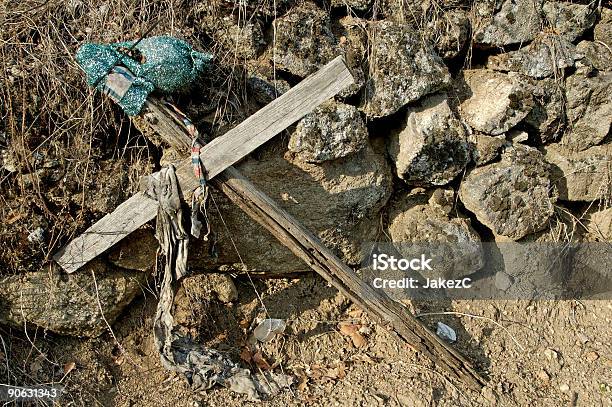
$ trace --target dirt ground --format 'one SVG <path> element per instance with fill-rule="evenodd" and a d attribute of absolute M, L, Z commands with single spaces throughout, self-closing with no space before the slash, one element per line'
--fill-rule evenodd
<path fill-rule="evenodd" d="M 294 405 L 441 406 L 535 405 L 540 406 L 612 406 L 612 333 L 609 329 L 612 316 L 612 304 L 608 301 L 454 301 L 450 303 L 411 303 L 406 305 L 416 314 L 432 313 L 421 317 L 433 330 L 439 320 L 455 329 L 458 337 L 454 347 L 468 357 L 488 380 L 487 386 L 479 393 L 447 380 L 441 371 L 378 326 L 318 276 L 306 275 L 300 279 L 255 280 L 254 287 L 247 278 L 236 279 L 240 299 L 233 304 L 223 304 L 215 300 L 208 301 L 195 291 L 177 296 L 175 315 L 177 322 L 205 344 L 226 352 L 238 362 L 247 337 L 248 326 L 258 315 L 286 319 L 288 326 L 284 333 L 263 346 L 263 357 L 274 371 L 295 375 L 297 386 L 259 404 L 274 406 Z M 0 376 L 3 380 L 41 383 L 60 380 L 67 387 L 59 406 L 235 406 L 247 403 L 246 398 L 219 387 L 195 394 L 183 378 L 164 369 L 153 344 L 152 327 L 156 304 L 152 290 L 145 293 L 106 334 L 99 338 L 85 340 L 35 332 L 0 331 L 4 346 Z M 366 344 L 357 349 L 350 339 L 339 332 L 338 323 L 348 321 L 358 324 L 366 340 Z M 265 309 L 256 296 L 255 287 L 262 298 Z"/>

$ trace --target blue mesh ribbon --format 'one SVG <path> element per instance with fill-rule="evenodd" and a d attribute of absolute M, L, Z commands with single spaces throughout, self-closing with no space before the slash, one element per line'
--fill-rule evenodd
<path fill-rule="evenodd" d="M 128 115 L 133 116 L 139 114 L 149 94 L 155 90 L 165 94 L 186 91 L 212 60 L 212 55 L 195 51 L 186 42 L 170 36 L 159 36 L 144 38 L 137 43 L 135 41 L 110 44 L 84 44 L 77 51 L 76 60 L 86 74 L 89 85 L 108 94 L 113 98 Z M 125 74 L 130 72 L 134 75 Z M 127 71 L 120 68 L 125 67 Z"/>

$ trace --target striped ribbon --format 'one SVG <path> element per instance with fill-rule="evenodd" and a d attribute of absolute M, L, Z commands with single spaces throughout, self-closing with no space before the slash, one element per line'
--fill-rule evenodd
<path fill-rule="evenodd" d="M 191 159 L 193 171 L 195 176 L 199 181 L 199 186 L 193 191 L 191 208 L 192 212 L 191 220 L 192 222 L 191 234 L 198 239 L 203 224 L 198 219 L 198 212 L 203 214 L 206 227 L 206 232 L 203 238 L 206 242 L 211 231 L 207 211 L 207 204 L 209 193 L 208 184 L 206 178 L 206 171 L 200 157 L 200 151 L 204 144 L 200 139 L 198 130 L 185 114 L 172 104 L 168 102 L 164 102 L 166 106 L 170 108 L 174 114 L 176 119 L 185 129 L 192 139 L 191 154 Z"/>

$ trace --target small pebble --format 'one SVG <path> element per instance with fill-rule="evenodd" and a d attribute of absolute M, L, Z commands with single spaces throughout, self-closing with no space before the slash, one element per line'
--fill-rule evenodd
<path fill-rule="evenodd" d="M 547 349 L 544 351 L 544 355 L 550 360 L 558 360 L 558 354 L 555 350 L 551 349 Z"/>
<path fill-rule="evenodd" d="M 550 377 L 548 373 L 544 370 L 542 369 L 537 373 L 537 377 L 544 383 L 548 383 L 550 381 Z"/>
<path fill-rule="evenodd" d="M 586 354 L 586 357 L 587 361 L 592 362 L 593 362 L 599 358 L 599 356 L 596 352 L 592 351 Z"/>
<path fill-rule="evenodd" d="M 501 289 L 499 290 L 506 291 L 512 284 L 512 280 L 510 276 L 506 273 L 502 271 L 500 271 L 496 273 L 495 278 L 495 284 L 496 288 Z"/>
<path fill-rule="evenodd" d="M 570 388 L 569 385 L 565 384 L 561 384 L 559 387 L 559 389 L 560 391 L 565 393 L 569 392 Z"/>
<path fill-rule="evenodd" d="M 45 231 L 42 227 L 38 227 L 32 232 L 28 235 L 28 242 L 36 244 L 40 244 L 44 243 L 44 235 Z"/>
<path fill-rule="evenodd" d="M 371 333 L 371 328 L 367 326 L 361 326 L 359 329 L 359 333 L 366 335 L 370 335 Z"/>

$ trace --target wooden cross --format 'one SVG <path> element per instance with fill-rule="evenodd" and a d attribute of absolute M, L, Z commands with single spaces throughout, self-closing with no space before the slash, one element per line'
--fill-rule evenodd
<path fill-rule="evenodd" d="M 224 193 L 247 214 L 263 226 L 295 254 L 348 298 L 367 312 L 376 320 L 410 344 L 412 348 L 430 359 L 450 376 L 477 390 L 484 384 L 484 380 L 473 368 L 467 360 L 428 329 L 402 305 L 390 299 L 383 291 L 375 289 L 363 281 L 313 234 L 269 197 L 250 182 L 232 165 L 314 109 L 318 105 L 354 82 L 342 59 L 338 57 L 234 128 L 202 148 L 200 156 L 212 185 Z M 130 233 L 155 217 L 158 203 L 140 192 L 120 205 L 57 253 L 54 258 L 66 272 L 71 273 L 107 250 Z M 145 106 L 148 116 L 154 118 L 147 123 L 166 143 L 180 151 L 190 151 L 191 139 L 184 128 L 176 124 L 167 108 L 157 99 L 149 97 Z M 199 185 L 193 174 L 190 160 L 186 160 L 177 166 L 177 177 L 182 190 L 188 192 Z"/>

